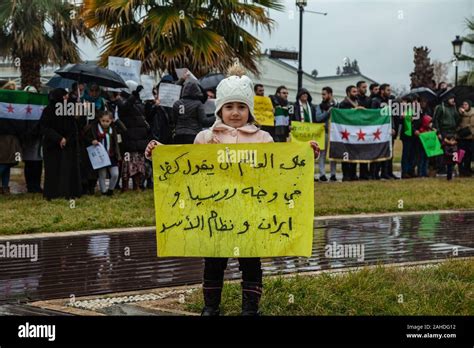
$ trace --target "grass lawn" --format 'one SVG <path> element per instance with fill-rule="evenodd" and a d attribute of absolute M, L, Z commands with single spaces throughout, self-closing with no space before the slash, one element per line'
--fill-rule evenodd
<path fill-rule="evenodd" d="M 264 278 L 264 289 L 261 301 L 261 310 L 264 315 L 369 315 L 474 315 L 474 262 L 461 260 L 443 262 L 439 267 L 406 269 L 379 267 L 339 275 L 326 273 L 315 276 L 306 276 L 302 275 L 291 278 Z M 239 315 L 241 306 L 241 289 L 239 283 L 226 283 L 223 290 L 221 312 L 226 315 Z M 201 292 L 197 291 L 186 298 L 183 309 L 194 312 L 200 312 L 203 305 Z"/>
<path fill-rule="evenodd" d="M 46 202 L 40 194 L 22 194 L 6 196 L 0 196 L 0 235 L 40 232 L 49 232 L 124 227 L 154 226 L 155 220 L 152 190 L 144 192 L 129 192 L 111 197 L 93 196 L 85 196 L 75 201 L 75 205 L 71 206 L 69 201 L 61 199 Z M 384 212 L 451 209 L 474 209 L 474 178 L 456 178 L 450 182 L 442 178 L 412 179 L 408 180 L 331 183 L 315 183 L 315 216 Z M 403 209 L 399 208 L 399 200 L 403 200 Z"/>

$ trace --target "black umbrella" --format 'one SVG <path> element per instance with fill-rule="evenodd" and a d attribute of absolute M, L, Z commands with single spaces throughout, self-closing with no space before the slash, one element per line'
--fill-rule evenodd
<path fill-rule="evenodd" d="M 437 95 L 434 91 L 429 88 L 425 87 L 420 87 L 418 88 L 412 89 L 409 94 L 414 95 L 412 94 L 417 94 L 420 98 L 424 99 L 429 103 L 436 103 L 438 99 Z"/>
<path fill-rule="evenodd" d="M 199 83 L 205 90 L 214 89 L 218 86 L 218 85 L 225 77 L 226 76 L 220 73 L 211 73 L 199 79 Z"/>
<path fill-rule="evenodd" d="M 54 72 L 65 78 L 86 83 L 92 83 L 94 82 L 101 86 L 115 88 L 126 88 L 127 86 L 121 76 L 114 72 L 108 69 L 99 67 L 95 65 L 89 64 L 69 64 L 64 67 Z"/>
<path fill-rule="evenodd" d="M 472 102 L 474 105 L 474 87 L 472 86 L 457 86 L 455 87 L 450 89 L 446 91 L 440 95 L 440 100 L 444 100 L 447 95 L 451 93 L 455 95 L 455 100 L 457 105 L 461 105 L 462 101 L 468 100 Z"/>
<path fill-rule="evenodd" d="M 52 88 L 62 88 L 70 90 L 72 88 L 72 84 L 76 81 L 70 79 L 64 78 L 58 75 L 54 75 L 46 84 L 46 86 L 48 86 Z"/>

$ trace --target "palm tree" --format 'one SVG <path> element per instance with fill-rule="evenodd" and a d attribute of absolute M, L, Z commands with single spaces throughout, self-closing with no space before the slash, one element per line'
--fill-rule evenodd
<path fill-rule="evenodd" d="M 79 15 L 79 10 L 75 13 L 76 9 L 74 5 L 62 0 L 17 0 L 13 1 L 0 1 L 0 55 L 8 57 L 20 63 L 22 86 L 32 85 L 39 89 L 41 85 L 40 78 L 40 72 L 41 66 L 50 63 L 62 65 L 66 63 L 74 63 L 80 61 L 79 49 L 77 45 L 79 37 L 90 39 L 95 44 L 94 33 L 85 26 Z"/>
<path fill-rule="evenodd" d="M 212 70 L 223 71 L 236 60 L 251 72 L 258 74 L 258 69 L 256 59 L 260 53 L 260 41 L 242 27 L 247 24 L 254 28 L 271 32 L 275 23 L 266 13 L 270 9 L 280 10 L 284 8 L 280 0 L 135 0 L 126 2 L 119 0 L 84 0 L 84 10 L 81 15 L 88 27 L 99 30 L 105 34 L 105 45 L 100 58 L 100 64 L 105 66 L 109 56 L 118 56 L 141 60 L 143 72 L 156 71 L 164 71 L 173 72 L 176 68 L 187 67 L 197 76 L 201 76 Z"/>
<path fill-rule="evenodd" d="M 460 77 L 459 84 L 462 85 L 474 86 L 474 56 L 465 55 L 461 55 L 459 61 L 466 62 L 470 69 L 467 73 Z M 468 43 L 471 48 L 471 52 L 474 52 L 474 18 L 470 20 L 466 18 L 467 27 L 471 32 L 463 38 L 464 43 Z"/>

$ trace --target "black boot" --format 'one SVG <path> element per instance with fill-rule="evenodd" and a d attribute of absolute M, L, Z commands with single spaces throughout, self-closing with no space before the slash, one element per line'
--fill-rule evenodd
<path fill-rule="evenodd" d="M 246 282 L 244 281 L 241 283 L 242 287 L 242 316 L 259 316 L 260 314 L 258 311 L 260 298 L 262 293 L 262 284 L 254 282 Z"/>
<path fill-rule="evenodd" d="M 223 282 L 217 281 L 204 281 L 203 288 L 203 293 L 204 301 L 205 305 L 201 313 L 201 316 L 219 316 L 220 312 L 219 305 L 220 307 L 222 289 L 223 285 Z"/>

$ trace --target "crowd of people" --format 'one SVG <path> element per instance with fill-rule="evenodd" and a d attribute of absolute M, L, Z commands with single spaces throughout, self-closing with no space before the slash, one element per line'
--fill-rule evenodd
<path fill-rule="evenodd" d="M 313 97 L 307 89 L 303 88 L 298 92 L 295 103 L 291 104 L 288 100 L 288 89 L 284 86 L 278 87 L 275 94 L 270 96 L 275 109 L 282 107 L 288 110 L 288 126 L 262 127 L 271 133 L 276 141 L 287 141 L 287 136 L 291 129 L 291 121 L 325 123 L 326 149 L 328 144 L 328 126 L 331 108 L 352 109 L 378 109 L 388 106 L 390 102 L 410 105 L 412 112 L 405 114 L 392 114 L 392 143 L 398 136 L 402 143 L 401 174 L 402 179 L 433 176 L 437 174 L 447 174 L 448 181 L 452 179 L 455 164 L 459 164 L 459 175 L 468 177 L 472 175 L 471 165 L 473 149 L 474 111 L 471 100 L 466 100 L 458 107 L 455 100 L 455 95 L 447 90 L 447 83 L 441 82 L 436 91 L 438 98 L 434 101 L 426 99 L 415 93 L 405 95 L 398 98 L 393 97 L 391 86 L 386 83 L 382 84 L 372 83 L 369 87 L 366 81 L 360 81 L 355 85 L 346 86 L 346 98 L 339 102 L 334 97 L 332 87 L 323 87 L 321 93 L 322 99 L 319 104 L 313 102 Z M 384 180 L 401 179 L 393 173 L 393 158 L 382 162 L 364 163 L 341 162 L 342 181 L 367 180 Z M 419 138 L 420 133 L 436 131 L 444 150 L 444 155 L 428 158 Z M 319 182 L 336 181 L 336 161 L 330 161 L 330 177 L 326 177 L 326 151 L 322 151 L 319 160 Z M 264 96 L 264 86 L 258 83 L 255 87 L 255 95 Z M 418 110 L 416 116 L 412 110 Z"/>
<path fill-rule="evenodd" d="M 0 134 L 0 173 L 2 180 L 1 193 L 8 194 L 10 171 L 20 160 L 24 161 L 24 175 L 28 192 L 42 192 L 46 199 L 79 197 L 85 194 L 95 194 L 97 187 L 103 195 L 113 195 L 115 190 L 142 190 L 153 187 L 152 164 L 144 155 L 148 143 L 153 140 L 163 144 L 195 144 L 196 134 L 220 122 L 214 113 L 207 113 L 204 105 L 208 99 L 215 101 L 216 95 L 215 88 L 204 90 L 197 80 L 190 79 L 189 74 L 178 80 L 167 74 L 153 90 L 153 98 L 142 100 L 140 96 L 143 87 L 132 81 L 127 81 L 128 88 L 118 92 L 105 90 L 95 83 L 74 83 L 69 90 L 55 89 L 49 93 L 49 103 L 45 108 L 37 127 L 23 135 Z M 334 97 L 332 87 L 324 87 L 321 92 L 322 100 L 317 104 L 309 91 L 303 87 L 298 93 L 294 104 L 288 100 L 288 89 L 284 86 L 278 87 L 274 95 L 270 95 L 275 117 L 274 126 L 256 126 L 270 134 L 274 142 L 289 142 L 292 121 L 324 123 L 328 148 L 328 129 L 332 108 L 353 109 L 379 109 L 391 101 L 419 106 L 420 115 L 392 115 L 392 139 L 399 137 L 402 143 L 401 179 L 434 176 L 438 173 L 447 174 L 448 179 L 452 178 L 455 165 L 459 164 L 459 176 L 472 176 L 471 164 L 473 148 L 474 112 L 468 99 L 457 107 L 454 95 L 446 91 L 446 84 L 440 84 L 437 93 L 445 97 L 434 104 L 416 94 L 409 94 L 395 99 L 389 84 L 368 84 L 362 80 L 356 84 L 346 87 L 346 97 L 339 103 Z M 341 162 L 342 181 L 399 179 L 393 172 L 393 158 L 382 162 L 364 163 Z M 58 117 L 55 104 L 65 102 L 70 103 L 91 103 L 94 107 L 95 117 Z M 444 155 L 428 158 L 419 139 L 420 133 L 436 130 L 443 145 Z M 93 170 L 86 147 L 101 143 L 109 154 L 111 163 L 109 167 Z M 158 97 L 160 86 L 167 83 L 182 85 L 181 98 L 171 107 L 162 106 Z M 337 163 L 329 160 L 329 175 L 326 176 L 327 153 L 324 149 L 318 159 L 319 175 L 314 179 L 322 182 L 337 181 L 336 175 Z M 255 96 L 265 96 L 265 86 L 256 83 L 253 90 Z M 40 187 L 44 163 L 44 188 Z M 10 83 L 2 88 L 15 89 L 14 84 Z M 462 150 L 462 159 L 455 158 L 459 151 Z M 32 87 L 27 87 L 28 92 L 38 92 Z"/>

